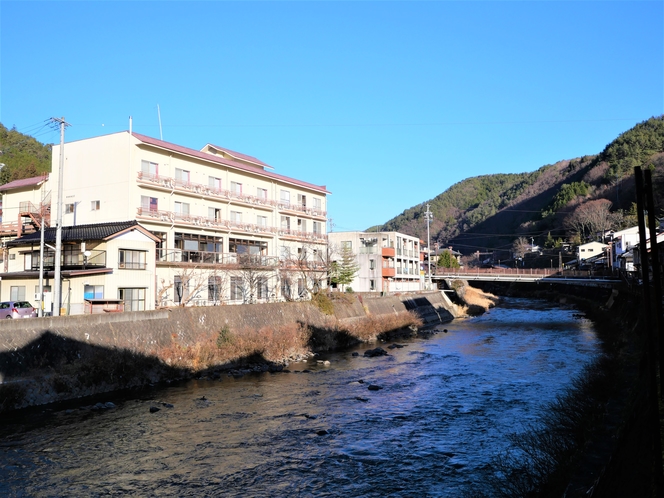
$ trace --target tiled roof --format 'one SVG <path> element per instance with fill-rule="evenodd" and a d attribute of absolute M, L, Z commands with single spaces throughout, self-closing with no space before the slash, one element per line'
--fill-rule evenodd
<path fill-rule="evenodd" d="M 10 182 L 0 186 L 0 192 L 8 191 L 9 190 L 38 185 L 46 180 L 48 177 L 46 174 L 41 176 L 35 177 L 17 180 Z"/>
<path fill-rule="evenodd" d="M 61 242 L 91 241 L 94 240 L 104 240 L 122 231 L 136 227 L 144 230 L 142 226 L 135 220 L 130 221 L 104 223 L 73 226 L 62 226 Z M 6 243 L 9 246 L 19 246 L 35 244 L 39 244 L 41 235 L 39 231 L 37 231 Z M 47 227 L 44 233 L 45 242 L 50 243 L 54 243 L 56 239 L 56 227 Z"/>
<path fill-rule="evenodd" d="M 324 185 L 320 186 L 312 184 L 267 171 L 257 169 L 238 162 L 223 158 L 207 153 L 174 144 L 136 133 L 131 134 L 143 143 L 194 157 L 227 166 L 253 174 L 265 177 L 318 191 L 325 194 L 330 194 Z"/>

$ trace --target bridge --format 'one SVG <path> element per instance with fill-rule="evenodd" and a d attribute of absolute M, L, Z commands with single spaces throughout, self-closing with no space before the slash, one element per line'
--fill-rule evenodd
<path fill-rule="evenodd" d="M 456 269 L 438 268 L 435 274 L 431 274 L 432 281 L 459 279 L 470 281 L 501 282 L 544 283 L 611 288 L 618 286 L 622 282 L 619 276 L 609 270 L 590 271 L 542 269 L 481 268 L 467 269 Z"/>

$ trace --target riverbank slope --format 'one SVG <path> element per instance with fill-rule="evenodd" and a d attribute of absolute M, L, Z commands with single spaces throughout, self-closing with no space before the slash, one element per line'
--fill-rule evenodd
<path fill-rule="evenodd" d="M 295 302 L 213 307 L 183 307 L 144 312 L 56 317 L 25 320 L 3 321 L 0 334 L 0 413 L 27 407 L 71 399 L 160 382 L 188 378 L 205 373 L 235 369 L 245 370 L 255 368 L 277 371 L 290 361 L 309 356 L 317 352 L 338 349 L 362 342 L 372 343 L 382 334 L 399 330 L 411 331 L 423 326 L 444 323 L 464 314 L 464 308 L 452 303 L 442 291 L 383 296 L 352 294 L 332 294 L 313 302 Z"/>

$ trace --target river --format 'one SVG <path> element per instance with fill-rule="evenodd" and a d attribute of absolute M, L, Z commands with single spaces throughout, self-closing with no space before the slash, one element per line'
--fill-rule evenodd
<path fill-rule="evenodd" d="M 88 399 L 75 406 L 30 410 L 4 420 L 0 432 L 0 496 L 28 497 L 85 496 L 211 496 L 238 497 L 323 496 L 364 497 L 459 496 L 480 482 L 492 459 L 510 446 L 507 436 L 536 421 L 543 405 L 553 400 L 600 350 L 592 323 L 572 308 L 543 301 L 507 298 L 501 305 L 480 317 L 458 320 L 438 327 L 436 335 L 400 341 L 364 347 L 318 357 L 331 363 L 327 365 L 310 360 L 289 365 L 290 372 L 253 374 L 238 378 L 225 376 L 219 380 L 198 380 L 129 395 L 106 397 L 115 407 L 92 410 Z M 363 356 L 364 351 L 377 346 L 384 348 L 389 355 L 370 358 Z"/>

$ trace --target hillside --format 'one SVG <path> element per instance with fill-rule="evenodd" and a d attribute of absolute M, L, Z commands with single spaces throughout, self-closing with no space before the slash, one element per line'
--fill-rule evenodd
<path fill-rule="evenodd" d="M 591 230 L 580 231 L 574 221 L 580 217 L 580 206 L 584 205 L 606 211 L 607 222 L 611 228 L 621 228 L 634 222 L 632 205 L 635 201 L 633 166 L 652 167 L 656 191 L 656 202 L 660 206 L 658 193 L 664 186 L 664 117 L 659 116 L 638 124 L 615 139 L 600 154 L 562 161 L 541 167 L 532 173 L 486 175 L 463 180 L 432 199 L 410 208 L 391 220 L 369 230 L 397 230 L 426 240 L 426 221 L 423 214 L 428 202 L 434 215 L 430 228 L 432 247 L 436 242 L 442 247 L 449 245 L 466 254 L 478 251 L 509 250 L 516 239 L 523 236 L 541 246 L 552 239 L 586 239 L 592 237 Z"/>
<path fill-rule="evenodd" d="M 32 137 L 19 132 L 14 129 L 8 130 L 4 125 L 0 124 L 0 162 L 5 165 L 0 171 L 0 185 L 7 183 L 14 180 L 33 177 L 51 171 L 51 146 L 42 144 Z"/>

